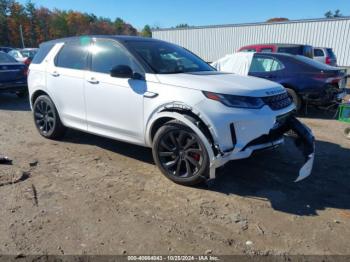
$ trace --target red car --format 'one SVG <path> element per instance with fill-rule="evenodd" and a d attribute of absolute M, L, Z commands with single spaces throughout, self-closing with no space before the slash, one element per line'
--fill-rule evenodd
<path fill-rule="evenodd" d="M 309 45 L 289 44 L 257 44 L 255 45 L 251 45 L 242 47 L 237 51 L 240 52 L 262 52 L 283 53 L 287 53 L 295 55 L 302 55 L 311 58 L 313 58 L 314 54 L 313 51 L 313 47 Z"/>

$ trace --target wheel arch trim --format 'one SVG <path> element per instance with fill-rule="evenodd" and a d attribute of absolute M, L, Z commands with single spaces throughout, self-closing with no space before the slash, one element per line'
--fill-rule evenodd
<path fill-rule="evenodd" d="M 199 128 L 189 119 L 183 114 L 181 114 L 177 112 L 165 111 L 161 111 L 163 112 L 159 112 L 152 117 L 149 121 L 146 128 L 146 143 L 147 145 L 152 146 L 151 132 L 153 126 L 156 121 L 162 118 L 169 118 L 180 121 L 181 122 L 186 125 L 194 131 L 202 141 L 208 153 L 209 158 L 210 178 L 210 179 L 214 179 L 215 177 L 215 173 L 216 167 L 214 163 L 215 163 L 216 158 L 213 151 L 212 147 L 209 142 L 207 138 Z"/>

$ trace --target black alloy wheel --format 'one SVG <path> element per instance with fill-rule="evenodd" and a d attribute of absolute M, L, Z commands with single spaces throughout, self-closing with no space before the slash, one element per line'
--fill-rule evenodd
<path fill-rule="evenodd" d="M 198 136 L 190 129 L 186 126 L 178 122 L 170 122 L 158 130 L 154 140 L 153 155 L 158 166 L 165 175 L 172 180 L 178 183 L 186 185 L 191 185 L 199 183 L 206 179 L 209 164 L 207 151 L 204 145 Z"/>
<path fill-rule="evenodd" d="M 62 124 L 54 104 L 48 96 L 42 95 L 37 98 L 33 106 L 34 116 L 34 121 L 37 128 L 40 134 L 46 138 L 57 139 L 63 136 L 65 132 L 66 128 Z"/>

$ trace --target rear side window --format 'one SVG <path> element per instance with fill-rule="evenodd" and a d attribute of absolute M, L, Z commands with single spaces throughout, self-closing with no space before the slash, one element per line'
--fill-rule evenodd
<path fill-rule="evenodd" d="M 239 52 L 256 52 L 256 49 L 252 48 L 248 48 L 250 49 L 244 49 Z"/>
<path fill-rule="evenodd" d="M 35 55 L 31 63 L 36 64 L 40 64 L 44 60 L 47 55 L 51 50 L 53 48 L 54 44 L 42 44 L 39 49 L 37 53 Z"/>
<path fill-rule="evenodd" d="M 254 57 L 249 71 L 253 73 L 257 73 L 272 72 L 276 71 L 281 70 L 284 68 L 284 65 L 279 61 L 275 59 L 271 58 L 258 57 Z"/>
<path fill-rule="evenodd" d="M 87 46 L 80 43 L 81 42 L 75 41 L 77 42 L 70 42 L 65 44 L 62 48 L 58 54 L 55 59 L 55 65 L 58 67 L 68 68 L 70 69 L 83 70 L 87 68 L 87 62 L 88 50 Z"/>
<path fill-rule="evenodd" d="M 303 55 L 302 48 L 302 47 L 297 46 L 299 47 L 279 47 L 278 50 L 279 53 L 286 53 L 296 55 Z"/>
<path fill-rule="evenodd" d="M 336 57 L 332 49 L 333 48 L 327 48 L 327 52 L 329 57 L 333 59 L 336 59 Z"/>
<path fill-rule="evenodd" d="M 323 50 L 319 49 L 314 49 L 314 56 L 317 57 L 323 57 L 324 55 L 324 54 Z"/>
<path fill-rule="evenodd" d="M 270 53 L 273 52 L 272 48 L 262 48 L 261 51 L 262 52 Z"/>

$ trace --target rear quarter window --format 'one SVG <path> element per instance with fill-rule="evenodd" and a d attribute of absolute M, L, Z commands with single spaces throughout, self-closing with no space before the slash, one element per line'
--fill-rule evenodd
<path fill-rule="evenodd" d="M 317 57 L 323 57 L 324 55 L 324 54 L 323 50 L 319 49 L 314 49 L 314 56 Z"/>
<path fill-rule="evenodd" d="M 44 60 L 47 55 L 51 50 L 53 48 L 54 44 L 42 44 L 39 49 L 37 53 L 35 55 L 31 63 L 36 64 L 40 64 Z"/>

